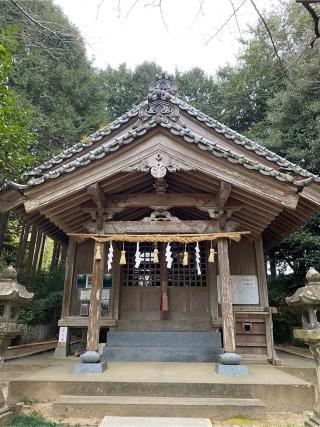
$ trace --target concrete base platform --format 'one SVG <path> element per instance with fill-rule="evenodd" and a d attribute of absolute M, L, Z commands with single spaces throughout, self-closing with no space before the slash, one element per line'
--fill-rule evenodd
<path fill-rule="evenodd" d="M 127 396 L 62 396 L 53 403 L 52 414 L 55 417 L 63 417 L 70 418 L 79 417 L 83 418 L 97 417 L 106 415 L 121 416 L 168 417 L 184 417 L 195 418 L 193 417 L 219 418 L 223 414 L 224 417 L 230 417 L 240 413 L 244 416 L 259 418 L 263 413 L 265 406 L 259 399 L 210 398 L 188 397 L 167 397 Z"/>
<path fill-rule="evenodd" d="M 76 373 L 100 373 L 104 372 L 107 368 L 107 361 L 102 361 L 104 362 L 94 363 L 86 363 L 82 362 L 75 365 L 73 371 Z"/>
<path fill-rule="evenodd" d="M 248 375 L 248 370 L 247 366 L 242 364 L 234 365 L 227 365 L 219 363 L 217 364 L 216 365 L 216 373 L 220 375 L 224 375 L 239 376 Z"/>
<path fill-rule="evenodd" d="M 216 374 L 214 364 L 210 363 L 195 363 L 109 362 L 107 370 L 100 374 L 85 373 L 81 374 L 72 372 L 74 365 L 79 359 L 72 357 L 65 360 L 52 359 L 54 363 L 46 358 L 43 367 L 11 380 L 9 384 L 8 403 L 21 400 L 25 398 L 42 401 L 55 401 L 62 395 L 76 396 L 81 397 L 89 396 L 93 398 L 107 396 L 183 398 L 204 398 L 258 399 L 266 406 L 262 409 L 267 413 L 278 412 L 300 412 L 313 409 L 314 403 L 314 385 L 306 381 L 288 374 L 268 364 L 247 364 L 249 372 L 247 376 L 234 377 Z M 237 408 L 237 415 L 241 414 L 241 408 Z M 222 407 L 220 416 L 224 416 Z"/>
<path fill-rule="evenodd" d="M 213 427 L 209 419 L 199 418 L 195 418 L 191 419 L 187 418 L 172 418 L 146 417 L 148 418 L 140 417 L 120 417 L 107 416 L 103 420 L 99 427 Z"/>

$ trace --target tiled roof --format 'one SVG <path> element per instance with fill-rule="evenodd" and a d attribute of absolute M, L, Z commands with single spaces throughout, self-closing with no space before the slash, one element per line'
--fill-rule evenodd
<path fill-rule="evenodd" d="M 272 177 L 280 181 L 291 182 L 299 186 L 313 182 L 320 182 L 320 178 L 269 150 L 261 145 L 245 137 L 199 111 L 176 96 L 176 88 L 167 75 L 161 75 L 157 81 L 155 87 L 151 89 L 147 100 L 143 102 L 110 124 L 107 130 L 99 130 L 91 135 L 88 142 L 79 142 L 25 175 L 31 178 L 23 189 L 37 185 L 75 170 L 103 157 L 108 153 L 116 150 L 121 146 L 127 144 L 146 133 L 149 129 L 159 126 L 166 129 L 174 135 L 178 135 L 188 142 L 195 144 L 200 148 L 209 152 L 217 157 L 224 158 L 231 162 Z M 185 126 L 181 121 L 180 112 L 182 111 L 231 141 L 237 146 L 241 146 L 247 150 L 256 154 L 275 164 L 276 168 L 270 167 L 248 158 L 222 146 L 210 139 L 200 135 Z M 133 117 L 137 118 L 126 133 L 121 136 L 112 139 L 85 154 L 81 155 L 58 167 L 55 166 L 80 153 L 89 147 L 93 147 L 105 137 L 110 135 Z M 17 185 L 9 182 L 3 189 Z M 308 179 L 296 180 L 293 175 Z"/>
<path fill-rule="evenodd" d="M 98 142 L 103 138 L 111 134 L 115 131 L 119 129 L 123 124 L 127 122 L 132 118 L 137 116 L 139 112 L 139 109 L 143 103 L 142 103 L 127 112 L 114 121 L 105 129 L 98 130 L 89 136 L 88 140 L 84 142 L 80 142 L 68 148 L 51 159 L 44 163 L 38 166 L 31 171 L 24 174 L 27 176 L 38 175 L 62 162 L 78 153 L 80 153 L 84 150 Z"/>
<path fill-rule="evenodd" d="M 141 122 L 139 126 L 132 127 L 123 135 L 105 143 L 85 154 L 71 161 L 52 171 L 45 173 L 40 177 L 30 179 L 27 186 L 31 187 L 40 184 L 48 180 L 56 178 L 64 174 L 71 172 L 96 160 L 103 158 L 109 153 L 116 151 L 122 146 L 130 143 L 137 138 L 145 134 L 152 129 L 158 126 L 167 130 L 174 135 L 181 137 L 188 142 L 196 145 L 201 149 L 209 152 L 216 157 L 222 158 L 227 160 L 231 163 L 240 165 L 250 170 L 259 172 L 264 175 L 266 175 L 283 182 L 290 182 L 295 183 L 295 178 L 289 174 L 280 172 L 273 168 L 264 165 L 256 161 L 252 161 L 243 155 L 238 154 L 205 137 L 196 134 L 186 127 L 173 122 L 161 114 L 157 114 L 145 122 Z M 316 178 L 320 183 L 320 178 Z"/>

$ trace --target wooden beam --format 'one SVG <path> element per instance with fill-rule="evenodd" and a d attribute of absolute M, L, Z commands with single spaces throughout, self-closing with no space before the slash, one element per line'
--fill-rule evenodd
<path fill-rule="evenodd" d="M 101 312 L 101 292 L 103 275 L 104 267 L 104 260 L 105 256 L 104 252 L 104 245 L 97 242 L 95 242 L 93 261 L 92 282 L 88 323 L 87 340 L 87 344 L 86 351 L 98 351 L 99 337 L 99 324 Z M 101 250 L 99 259 L 97 256 L 98 250 Z"/>
<path fill-rule="evenodd" d="M 164 208 L 179 207 L 204 207 L 213 208 L 218 206 L 216 199 L 212 194 L 206 193 L 168 193 L 164 194 L 148 193 L 135 193 L 123 195 L 124 194 L 108 196 L 105 207 L 108 209 L 124 209 L 129 208 L 152 207 L 152 206 Z M 82 207 L 86 210 L 91 209 L 88 204 L 83 204 Z"/>
<path fill-rule="evenodd" d="M 100 184 L 96 182 L 92 184 L 87 187 L 87 192 L 99 210 L 100 209 L 106 208 L 107 204 L 105 195 L 101 188 Z"/>
<path fill-rule="evenodd" d="M 212 220 L 200 220 L 162 221 L 142 220 L 140 221 L 110 221 L 104 222 L 103 232 L 106 234 L 145 233 L 143 234 L 161 233 L 209 233 L 220 232 L 221 230 L 217 222 Z M 238 227 L 238 223 L 230 220 L 226 222 L 226 228 L 222 231 L 235 231 Z M 96 233 L 96 226 L 95 222 L 89 222 L 83 225 L 91 233 Z"/>
<path fill-rule="evenodd" d="M 232 291 L 230 271 L 229 262 L 228 247 L 228 243 L 227 239 L 219 239 L 217 244 L 220 285 L 221 311 L 222 317 L 223 339 L 224 352 L 228 352 L 235 353 L 236 348 L 235 343 L 235 326 L 233 309 L 232 302 Z"/>
<path fill-rule="evenodd" d="M 221 181 L 219 187 L 217 195 L 217 200 L 219 208 L 220 207 L 224 207 L 230 195 L 231 191 L 231 184 L 225 181 Z"/>

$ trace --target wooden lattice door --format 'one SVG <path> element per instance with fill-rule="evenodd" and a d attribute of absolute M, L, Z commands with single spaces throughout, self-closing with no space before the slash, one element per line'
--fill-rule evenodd
<path fill-rule="evenodd" d="M 153 263 L 153 257 L 154 243 L 140 243 L 140 250 L 142 261 L 139 266 L 135 268 L 135 261 L 136 243 L 130 243 L 125 244 L 127 264 L 122 267 L 121 278 L 120 318 L 124 320 L 160 320 L 161 316 L 160 308 L 161 294 L 161 269 L 166 268 L 164 259 L 160 257 L 160 264 Z M 189 256 L 188 266 L 182 266 L 184 248 L 183 244 L 172 243 L 172 251 L 173 259 L 172 268 L 168 270 L 168 292 L 170 309 L 165 316 L 167 320 L 202 319 L 209 319 L 209 313 L 207 274 L 207 257 L 205 243 L 200 243 L 201 265 L 201 275 L 197 274 L 195 258 L 195 244 L 187 245 Z"/>

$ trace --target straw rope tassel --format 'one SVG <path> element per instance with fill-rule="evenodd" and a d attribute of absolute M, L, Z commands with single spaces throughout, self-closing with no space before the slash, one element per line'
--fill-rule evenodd
<path fill-rule="evenodd" d="M 124 241 L 123 243 L 123 248 L 121 252 L 121 255 L 119 263 L 121 265 L 126 265 L 126 251 L 124 249 Z"/>
<path fill-rule="evenodd" d="M 189 258 L 189 254 L 188 254 L 186 245 L 185 243 L 185 248 L 184 252 L 182 265 L 185 266 L 189 265 L 188 264 Z"/>
<path fill-rule="evenodd" d="M 159 263 L 159 251 L 157 247 L 155 247 L 153 254 L 153 263 Z"/>
<path fill-rule="evenodd" d="M 209 255 L 208 260 L 209 263 L 214 263 L 215 261 L 215 255 L 218 253 L 214 250 L 212 240 L 211 242 L 211 246 Z"/>

